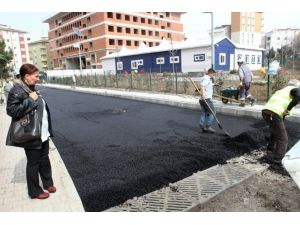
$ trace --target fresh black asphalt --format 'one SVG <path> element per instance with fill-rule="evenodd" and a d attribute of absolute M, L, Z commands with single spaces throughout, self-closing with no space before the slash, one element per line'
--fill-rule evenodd
<path fill-rule="evenodd" d="M 197 171 L 206 169 L 219 163 L 223 163 L 228 159 L 253 150 L 266 144 L 265 136 L 268 132 L 263 121 L 250 118 L 233 117 L 217 114 L 224 128 L 235 138 L 229 138 L 223 135 L 215 123 L 213 127 L 217 130 L 217 134 L 209 134 L 201 133 L 198 126 L 199 112 L 195 110 L 186 109 L 150 103 L 61 90 L 41 88 L 41 92 L 50 107 L 54 132 L 53 140 L 74 182 L 86 211 L 101 211 L 117 205 L 133 197 L 143 195 L 191 175 Z M 290 123 L 292 133 L 290 137 L 290 145 L 294 144 L 299 136 L 299 129 Z"/>

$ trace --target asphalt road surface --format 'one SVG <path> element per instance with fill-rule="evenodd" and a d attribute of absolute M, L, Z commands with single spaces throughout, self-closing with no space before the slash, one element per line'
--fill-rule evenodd
<path fill-rule="evenodd" d="M 228 159 L 253 150 L 266 144 L 265 136 L 268 132 L 263 121 L 250 118 L 233 117 L 217 114 L 224 128 L 235 138 L 227 138 L 218 128 L 215 123 L 213 127 L 217 130 L 216 134 L 201 133 L 198 125 L 199 111 L 144 102 L 59 90 L 45 88 L 41 91 L 50 108 L 54 132 L 53 140 L 75 184 L 86 211 L 101 211 L 117 205 L 136 196 L 140 196 L 187 177 L 197 171 L 206 169 L 219 163 L 223 163 Z M 294 142 L 299 135 L 298 127 L 293 127 L 291 142 Z"/>

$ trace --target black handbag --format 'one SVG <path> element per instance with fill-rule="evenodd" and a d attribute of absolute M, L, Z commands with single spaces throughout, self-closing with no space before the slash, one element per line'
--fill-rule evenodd
<path fill-rule="evenodd" d="M 23 143 L 28 142 L 34 140 L 40 139 L 41 135 L 41 127 L 39 121 L 39 117 L 37 112 L 36 109 L 34 109 L 23 117 L 18 120 L 13 120 L 11 126 L 12 141 L 15 143 Z"/>
<path fill-rule="evenodd" d="M 39 139 L 41 138 L 41 125 L 39 121 L 39 118 L 38 113 L 36 109 L 34 109 L 21 118 L 17 120 L 13 119 L 11 125 L 11 137 L 13 142 L 18 144 L 27 142 Z M 31 90 L 26 87 L 24 87 L 24 83 L 20 85 L 28 94 Z"/>

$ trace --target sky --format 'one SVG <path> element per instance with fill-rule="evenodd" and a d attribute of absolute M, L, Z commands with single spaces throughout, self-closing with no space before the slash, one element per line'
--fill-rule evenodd
<path fill-rule="evenodd" d="M 42 37 L 48 36 L 48 24 L 42 22 L 48 18 L 55 13 L 52 12 L 0 12 L 0 24 L 10 25 L 13 28 L 23 30 L 29 32 L 28 36 L 34 41 L 38 40 Z M 211 18 L 210 14 L 203 13 L 200 11 L 196 12 L 196 11 L 189 12 L 188 10 L 184 15 L 183 13 L 181 20 L 183 24 L 184 28 L 184 32 L 187 38 L 196 39 L 204 39 L 208 38 L 208 31 L 210 28 Z M 300 28 L 300 13 L 294 12 L 268 12 L 264 13 L 265 23 L 265 33 L 275 28 Z M 215 11 L 214 14 L 214 26 L 218 26 L 226 24 L 230 24 L 230 12 L 223 12 Z"/>

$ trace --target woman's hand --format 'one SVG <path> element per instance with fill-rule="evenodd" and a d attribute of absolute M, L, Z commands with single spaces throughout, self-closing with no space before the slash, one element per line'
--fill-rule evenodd
<path fill-rule="evenodd" d="M 30 95 L 29 96 L 35 101 L 38 99 L 38 94 L 36 92 L 32 92 L 28 94 Z"/>

